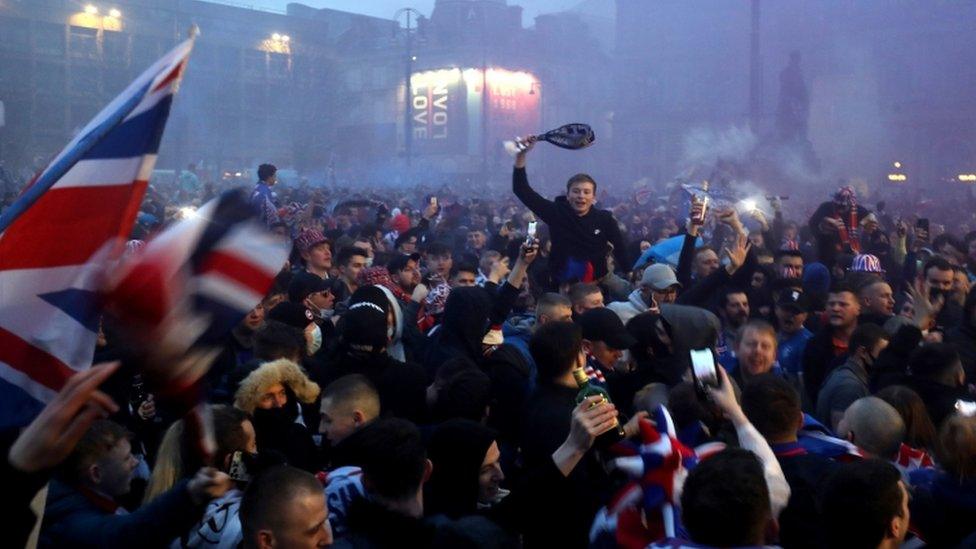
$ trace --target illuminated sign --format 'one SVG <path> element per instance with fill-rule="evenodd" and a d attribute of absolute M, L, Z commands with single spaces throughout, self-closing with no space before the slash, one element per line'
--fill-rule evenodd
<path fill-rule="evenodd" d="M 490 149 L 494 150 L 503 141 L 520 134 L 536 132 L 541 129 L 538 111 L 540 92 L 537 79 L 531 73 L 494 68 L 489 68 L 484 76 L 479 68 L 452 68 L 412 73 L 410 85 L 409 125 L 415 152 L 421 154 L 480 154 L 481 144 L 485 86 L 488 94 L 488 136 Z"/>

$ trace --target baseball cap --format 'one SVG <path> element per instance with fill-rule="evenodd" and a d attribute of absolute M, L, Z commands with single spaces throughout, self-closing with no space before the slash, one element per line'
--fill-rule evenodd
<path fill-rule="evenodd" d="M 776 303 L 776 306 L 788 310 L 790 310 L 797 314 L 810 312 L 811 304 L 807 295 L 803 292 L 795 290 L 787 290 L 782 293 L 779 299 Z"/>
<path fill-rule="evenodd" d="M 582 331 L 582 337 L 591 341 L 603 341 L 608 347 L 619 350 L 628 349 L 636 344 L 636 340 L 625 328 L 618 315 L 608 308 L 595 308 L 587 311 L 579 317 L 578 323 Z"/>
<path fill-rule="evenodd" d="M 278 321 L 290 326 L 303 330 L 314 320 L 312 312 L 302 305 L 288 301 L 284 301 L 275 306 L 268 314 L 268 319 Z"/>
<path fill-rule="evenodd" d="M 295 303 L 300 303 L 308 296 L 313 293 L 329 290 L 331 286 L 327 281 L 315 274 L 305 271 L 294 274 L 290 282 L 288 288 L 288 300 Z"/>
<path fill-rule="evenodd" d="M 641 284 L 652 288 L 655 290 L 661 291 L 676 285 L 681 286 L 677 279 L 675 274 L 671 267 L 665 264 L 652 264 L 645 269 L 642 276 Z"/>

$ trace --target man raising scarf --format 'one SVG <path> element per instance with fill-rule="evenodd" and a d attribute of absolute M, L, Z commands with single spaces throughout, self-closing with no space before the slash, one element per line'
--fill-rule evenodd
<path fill-rule="evenodd" d="M 827 265 L 833 265 L 838 254 L 857 255 L 861 248 L 859 229 L 859 222 L 870 212 L 857 203 L 856 194 L 852 186 L 845 186 L 840 188 L 834 196 L 832 201 L 825 202 L 820 205 L 809 221 L 810 228 L 816 238 L 818 255 L 821 262 Z"/>

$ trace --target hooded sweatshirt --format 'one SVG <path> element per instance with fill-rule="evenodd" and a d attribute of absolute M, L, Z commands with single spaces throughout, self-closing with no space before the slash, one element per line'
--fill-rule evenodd
<path fill-rule="evenodd" d="M 615 312 L 620 317 L 621 321 L 625 324 L 634 317 L 649 310 L 648 306 L 644 301 L 640 289 L 635 289 L 629 295 L 627 301 L 622 301 L 610 303 L 607 308 Z"/>

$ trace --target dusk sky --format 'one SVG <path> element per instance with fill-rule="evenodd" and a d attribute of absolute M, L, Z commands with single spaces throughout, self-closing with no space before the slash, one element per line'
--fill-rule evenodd
<path fill-rule="evenodd" d="M 425 15 L 429 17 L 436 0 L 304 0 L 299 3 L 318 8 L 328 8 L 359 13 L 390 19 L 397 9 L 408 6 L 415 8 Z M 523 24 L 531 27 L 534 17 L 540 14 L 564 10 L 579 4 L 581 0 L 508 0 L 509 5 L 521 5 L 524 9 Z M 235 0 L 227 3 L 242 5 L 249 5 L 283 11 L 292 0 Z M 222 0 L 209 0 L 217 2 Z"/>

